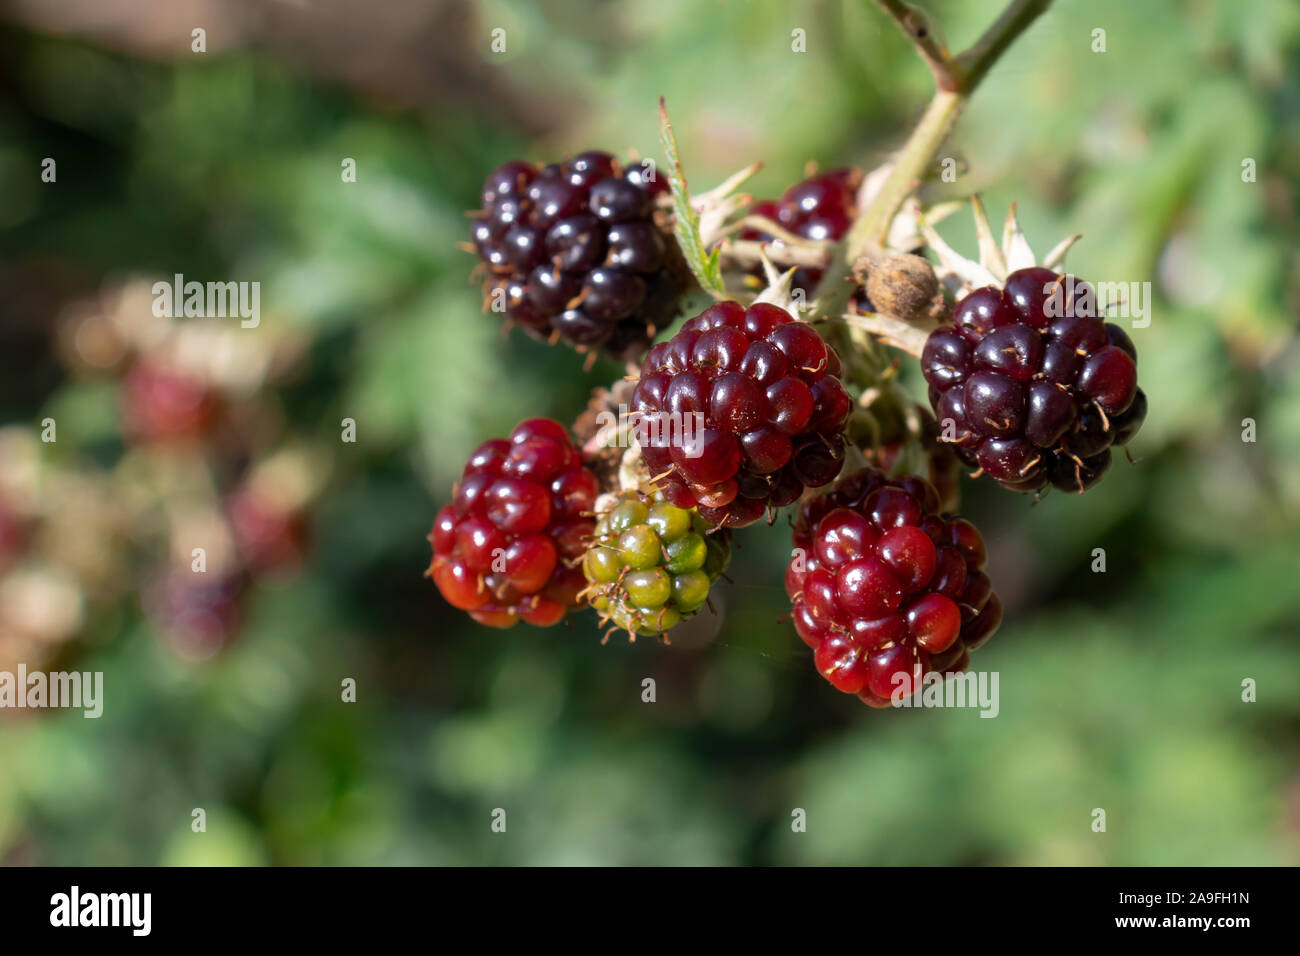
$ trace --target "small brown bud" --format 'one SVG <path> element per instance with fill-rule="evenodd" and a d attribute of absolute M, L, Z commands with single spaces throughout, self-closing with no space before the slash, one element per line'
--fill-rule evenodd
<path fill-rule="evenodd" d="M 931 264 L 921 256 L 909 254 L 896 254 L 858 261 L 854 266 L 854 275 L 861 281 L 864 275 L 867 295 L 878 312 L 908 321 L 936 318 L 936 312 L 944 309 L 942 292 Z"/>

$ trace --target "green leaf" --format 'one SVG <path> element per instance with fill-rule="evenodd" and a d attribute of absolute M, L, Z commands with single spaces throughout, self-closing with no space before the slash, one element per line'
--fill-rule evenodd
<path fill-rule="evenodd" d="M 722 279 L 720 255 L 716 249 L 711 252 L 705 250 L 701 237 L 699 216 L 692 209 L 689 192 L 682 170 L 676 141 L 662 96 L 659 105 L 660 139 L 669 163 L 669 175 L 675 210 L 675 235 L 687 263 L 702 289 L 720 301 L 729 297 Z"/>

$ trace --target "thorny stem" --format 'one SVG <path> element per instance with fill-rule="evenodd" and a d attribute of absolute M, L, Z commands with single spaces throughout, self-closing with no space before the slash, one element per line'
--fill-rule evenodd
<path fill-rule="evenodd" d="M 937 40 L 918 11 L 900 0 L 876 0 L 877 4 L 900 25 L 936 77 L 937 91 L 913 132 L 895 159 L 890 173 L 873 199 L 863 208 L 843 240 L 837 246 L 816 293 L 816 320 L 824 322 L 823 332 L 846 360 L 846 372 L 853 371 L 854 383 L 864 389 L 877 386 L 887 365 L 871 338 L 870 323 L 843 321 L 855 285 L 850 266 L 866 254 L 883 249 L 891 223 L 904 200 L 920 184 L 977 86 L 1013 41 L 1050 5 L 1051 0 L 1013 0 L 997 20 L 971 48 L 953 58 Z M 895 397 L 905 400 L 900 391 Z"/>
<path fill-rule="evenodd" d="M 913 43 L 931 71 L 940 90 L 952 90 L 957 88 L 958 82 L 946 47 L 935 37 L 924 12 L 900 0 L 876 0 L 877 5 L 892 18 Z"/>

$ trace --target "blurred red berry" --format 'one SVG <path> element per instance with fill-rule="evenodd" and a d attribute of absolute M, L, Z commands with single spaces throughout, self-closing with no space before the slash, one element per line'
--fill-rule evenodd
<path fill-rule="evenodd" d="M 207 432 L 215 422 L 220 404 L 218 397 L 205 383 L 184 373 L 142 360 L 133 365 L 127 373 L 120 387 L 120 408 L 123 430 L 133 440 L 147 442 L 162 442 L 197 437 Z"/>

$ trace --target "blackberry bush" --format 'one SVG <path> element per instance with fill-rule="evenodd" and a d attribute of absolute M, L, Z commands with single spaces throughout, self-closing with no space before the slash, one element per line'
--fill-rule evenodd
<path fill-rule="evenodd" d="M 956 305 L 951 325 L 930 333 L 920 360 L 937 420 L 954 426 L 947 437 L 962 458 L 1013 491 L 1038 491 L 1049 483 L 1062 490 L 1083 492 L 1100 480 L 1111 463 L 1111 446 L 1127 444 L 1140 428 L 1147 411 L 1147 399 L 1137 384 L 1136 350 L 1126 332 L 1096 315 L 1094 291 L 1084 282 L 1039 266 L 1011 272 L 1002 288 L 990 286 L 974 290 Z"/>
<path fill-rule="evenodd" d="M 659 441 L 642 441 L 642 454 L 650 473 L 668 501 L 680 508 L 694 508 L 711 524 L 735 528 L 751 524 L 768 509 L 792 504 L 806 488 L 826 485 L 839 474 L 844 458 L 843 430 L 853 403 L 838 377 L 841 369 L 839 358 L 810 325 L 796 321 L 787 310 L 763 302 L 746 308 L 737 302 L 719 302 L 685 323 L 676 337 L 649 350 L 633 398 L 633 414 L 660 425 Z M 697 435 L 688 435 L 693 423 L 703 424 Z"/>
<path fill-rule="evenodd" d="M 887 707 L 896 691 L 910 697 L 927 672 L 959 672 L 968 668 L 969 653 L 987 641 L 1001 623 L 1001 605 L 983 569 L 986 557 L 983 539 L 971 523 L 953 514 L 939 513 L 940 497 L 929 481 L 913 475 L 892 481 L 875 469 L 863 469 L 843 479 L 831 492 L 804 504 L 793 528 L 794 552 L 785 577 L 796 632 L 814 651 L 816 670 L 840 691 L 856 694 L 871 707 Z"/>
<path fill-rule="evenodd" d="M 608 153 L 589 150 L 566 162 L 539 167 L 520 161 L 507 162 L 487 177 L 471 229 L 472 244 L 486 271 L 485 293 L 488 303 L 503 297 L 507 318 L 538 338 L 559 338 L 578 348 L 598 347 L 617 357 L 635 357 L 645 350 L 655 333 L 670 322 L 685 283 L 673 261 L 674 247 L 655 218 L 657 199 L 667 191 L 667 181 L 649 177 L 640 165 L 625 169 Z"/>
<path fill-rule="evenodd" d="M 455 489 L 453 502 L 439 511 L 429 538 L 435 555 L 427 572 L 446 600 L 484 625 L 506 628 L 522 620 L 538 626 L 554 625 L 578 604 L 584 581 L 579 564 L 595 525 L 590 516 L 598 491 L 598 481 L 585 466 L 565 427 L 549 419 L 530 419 L 519 424 L 507 439 L 488 440 L 472 454 Z"/>
<path fill-rule="evenodd" d="M 661 634 L 697 613 L 706 604 L 711 585 L 725 569 L 730 555 L 730 540 L 726 530 L 715 533 L 703 519 L 658 497 L 648 497 L 634 490 L 621 493 L 596 523 L 592 544 L 582 560 L 588 587 L 585 596 L 603 619 L 628 632 L 629 636 Z"/>
<path fill-rule="evenodd" d="M 880 4 L 900 24 L 936 77 L 938 93 L 906 145 L 878 170 L 836 169 L 808 177 L 771 201 L 735 192 L 760 166 L 749 164 L 706 193 L 690 193 L 667 109 L 660 101 L 660 134 L 673 182 L 652 182 L 597 151 L 542 168 L 512 161 L 489 175 L 472 232 L 490 292 L 505 297 L 508 317 L 536 335 L 632 358 L 666 323 L 689 269 L 695 292 L 715 301 L 646 353 L 625 379 L 595 391 L 577 423 L 581 454 L 560 424 L 534 420 L 474 453 L 450 505 L 437 515 L 431 575 L 447 599 L 488 625 L 553 624 L 584 600 L 629 636 L 662 634 L 700 610 L 727 562 L 733 530 L 798 501 L 793 557 L 785 574 L 795 628 L 829 683 L 877 708 L 916 691 L 926 673 L 959 673 L 1001 623 L 1002 607 L 985 572 L 986 546 L 973 524 L 956 515 L 959 464 L 977 465 L 1010 489 L 1087 488 L 1106 470 L 1112 447 L 1130 441 L 1145 417 L 1147 400 L 1137 385 L 1136 350 L 1124 332 L 1095 315 L 1092 288 L 1056 271 L 1072 238 L 1037 261 L 1011 211 L 999 245 L 975 196 L 979 262 L 959 257 L 933 229 L 953 205 L 926 206 L 924 186 L 948 131 L 997 57 L 1046 4 L 1016 4 L 970 49 L 954 57 L 906 4 Z M 918 406 L 887 347 L 921 360 L 931 407 Z M 809 322 L 798 321 L 789 305 L 812 298 Z M 827 492 L 851 454 L 855 470 Z M 756 265 L 767 287 L 755 294 Z"/>

